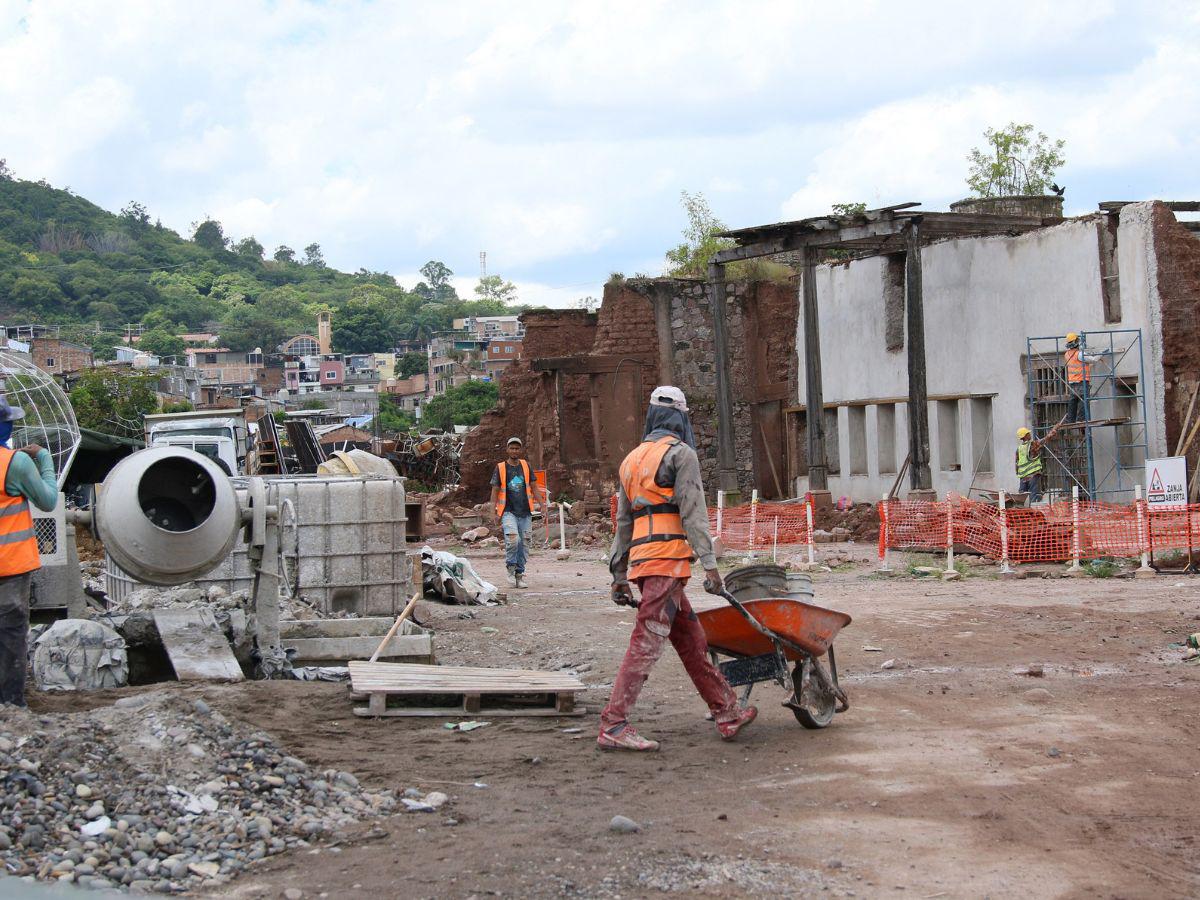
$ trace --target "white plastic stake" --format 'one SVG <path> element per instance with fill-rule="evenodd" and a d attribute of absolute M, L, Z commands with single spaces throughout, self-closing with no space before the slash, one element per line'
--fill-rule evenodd
<path fill-rule="evenodd" d="M 752 490 L 750 525 L 749 550 L 749 557 L 754 558 L 755 554 L 755 536 L 757 521 L 758 489 Z"/>
<path fill-rule="evenodd" d="M 566 551 L 565 534 L 565 518 L 564 509 L 567 504 L 558 503 L 560 539 L 560 549 Z"/>
<path fill-rule="evenodd" d="M 1138 541 L 1141 548 L 1139 571 L 1155 572 L 1149 564 L 1149 555 L 1148 548 L 1149 544 L 1147 526 L 1148 526 L 1146 506 L 1142 496 L 1142 487 L 1139 483 L 1134 488 L 1137 517 Z M 1186 515 L 1192 515 L 1189 509 Z"/>
<path fill-rule="evenodd" d="M 885 493 L 882 498 L 880 522 L 882 551 L 881 556 L 879 570 L 885 572 L 890 571 L 889 561 L 888 552 L 889 554 L 890 535 L 888 521 L 888 509 L 889 495 Z"/>
<path fill-rule="evenodd" d="M 773 551 L 772 552 L 772 561 L 777 562 L 778 532 L 778 516 L 774 521 Z"/>
<path fill-rule="evenodd" d="M 815 565 L 814 550 L 814 540 L 813 509 L 811 501 L 807 500 L 805 504 L 806 515 L 807 535 L 808 563 L 810 567 Z"/>
<path fill-rule="evenodd" d="M 947 519 L 946 541 L 947 545 L 947 554 L 945 575 L 955 572 L 954 565 L 954 544 L 953 521 L 953 504 L 948 494 L 946 503 Z"/>
<path fill-rule="evenodd" d="M 716 533 L 718 538 L 722 538 L 723 514 L 725 503 L 725 492 L 722 490 L 717 490 L 717 497 Z"/>
<path fill-rule="evenodd" d="M 998 497 L 1000 522 L 1001 554 L 1001 561 L 1000 574 L 1010 574 L 1014 571 L 1009 564 L 1009 550 L 1007 514 L 1007 503 L 1006 492 L 1001 490 Z"/>
<path fill-rule="evenodd" d="M 1073 561 L 1070 571 L 1080 571 L 1082 568 L 1080 563 L 1081 553 L 1080 528 L 1079 485 L 1072 485 L 1072 555 Z"/>

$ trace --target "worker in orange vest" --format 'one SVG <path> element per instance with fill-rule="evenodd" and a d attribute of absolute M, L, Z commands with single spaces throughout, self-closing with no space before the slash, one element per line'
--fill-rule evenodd
<path fill-rule="evenodd" d="M 1081 349 L 1079 335 L 1073 331 L 1066 335 L 1067 348 L 1064 354 L 1069 393 L 1066 423 L 1075 423 L 1085 421 L 1087 413 L 1085 399 L 1089 385 L 1091 373 L 1091 364 L 1100 360 L 1103 356 L 1096 354 L 1089 354 Z"/>
<path fill-rule="evenodd" d="M 610 558 L 613 602 L 638 608 L 629 646 L 613 685 L 611 697 L 601 716 L 598 744 L 602 749 L 657 751 L 660 743 L 641 737 L 627 719 L 651 670 L 669 640 L 711 712 L 722 739 L 731 740 L 757 716 L 756 707 L 740 708 L 733 690 L 709 658 L 705 633 L 683 591 L 697 557 L 715 591 L 724 590 L 708 529 L 708 516 L 698 459 L 685 396 L 677 387 L 659 386 L 652 393 L 642 443 L 625 458 L 620 467 L 616 534 Z M 639 585 L 640 602 L 634 602 L 629 580 Z"/>
<path fill-rule="evenodd" d="M 520 437 L 509 437 L 506 446 L 506 460 L 497 463 L 491 481 L 491 503 L 497 520 L 503 531 L 506 553 L 506 567 L 511 587 L 522 589 L 527 587 L 524 577 L 532 523 L 532 514 L 537 505 L 537 495 L 541 494 L 541 506 L 546 510 L 546 497 L 537 484 L 529 463 L 523 456 L 523 443 Z"/>
<path fill-rule="evenodd" d="M 15 423 L 24 417 L 24 411 L 0 398 L 0 482 L 5 488 L 0 494 L 0 704 L 25 705 L 25 684 L 28 661 L 27 650 L 32 573 L 41 565 L 29 502 L 44 511 L 52 511 L 57 504 L 58 490 L 53 461 L 49 452 L 35 444 L 14 451 L 7 446 Z"/>

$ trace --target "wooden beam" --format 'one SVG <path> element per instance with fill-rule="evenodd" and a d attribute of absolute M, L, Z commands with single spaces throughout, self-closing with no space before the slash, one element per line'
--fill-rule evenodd
<path fill-rule="evenodd" d="M 911 221 L 906 262 L 906 294 L 907 331 L 906 338 L 908 381 L 908 398 L 907 409 L 909 429 L 910 482 L 913 490 L 932 490 L 929 439 L 922 273 L 921 262 L 921 219 L 915 218 Z"/>
<path fill-rule="evenodd" d="M 535 371 L 560 371 L 565 375 L 586 374 L 601 374 L 614 372 L 623 366 L 634 364 L 640 366 L 654 365 L 656 360 L 655 354 L 645 353 L 633 353 L 614 355 L 586 355 L 567 357 L 534 359 L 530 367 Z"/>
<path fill-rule="evenodd" d="M 737 494 L 736 459 L 733 426 L 732 394 L 728 337 L 726 325 L 726 295 L 725 266 L 717 263 L 710 263 L 708 267 L 710 300 L 712 308 L 717 389 L 718 488 L 729 493 Z"/>
<path fill-rule="evenodd" d="M 802 282 L 802 309 L 804 336 L 804 357 L 806 398 L 808 409 L 823 410 L 822 375 L 820 351 L 818 304 L 815 278 L 816 268 L 816 250 L 810 247 L 805 249 Z M 806 425 L 809 489 L 815 491 L 828 491 L 828 467 L 826 453 L 823 412 L 807 417 Z"/>

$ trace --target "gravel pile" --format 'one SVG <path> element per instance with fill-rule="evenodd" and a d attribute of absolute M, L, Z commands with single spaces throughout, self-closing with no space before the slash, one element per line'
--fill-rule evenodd
<path fill-rule="evenodd" d="M 119 887 L 158 892 L 177 892 L 227 881 L 255 860 L 342 835 L 348 825 L 390 813 L 400 805 L 391 792 L 364 791 L 352 774 L 330 770 L 318 772 L 280 750 L 268 736 L 232 723 L 203 703 L 158 692 L 122 698 L 114 706 L 58 716 L 37 716 L 25 710 L 0 706 L 0 862 L 9 874 L 95 887 Z"/>

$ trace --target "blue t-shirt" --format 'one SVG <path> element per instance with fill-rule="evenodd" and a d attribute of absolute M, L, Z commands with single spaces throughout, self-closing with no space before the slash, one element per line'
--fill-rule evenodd
<path fill-rule="evenodd" d="M 506 493 L 505 512 L 510 512 L 519 517 L 532 516 L 526 489 L 526 482 L 523 468 L 520 462 L 514 463 L 506 461 L 500 463 L 493 475 L 491 485 L 500 487 L 499 479 L 502 471 L 505 479 L 504 488 Z"/>

